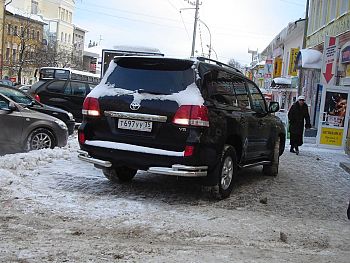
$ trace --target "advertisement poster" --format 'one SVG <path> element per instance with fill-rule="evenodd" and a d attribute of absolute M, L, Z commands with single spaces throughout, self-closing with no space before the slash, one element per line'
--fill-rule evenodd
<path fill-rule="evenodd" d="M 299 52 L 299 48 L 291 48 L 290 52 L 289 65 L 288 70 L 288 74 L 291 76 L 297 76 L 298 71 L 297 73 L 296 63 L 296 59 Z"/>
<path fill-rule="evenodd" d="M 348 95 L 348 93 L 344 93 L 327 91 L 326 94 L 324 108 L 323 112 L 322 125 L 326 125 L 332 127 L 344 127 L 346 114 Z"/>
<path fill-rule="evenodd" d="M 318 144 L 324 146 L 340 148 L 344 148 L 345 144 L 345 138 L 347 133 L 349 109 L 349 91 L 343 87 L 337 86 L 331 86 L 325 85 L 322 91 L 322 98 L 320 107 L 320 111 L 318 131 Z"/>

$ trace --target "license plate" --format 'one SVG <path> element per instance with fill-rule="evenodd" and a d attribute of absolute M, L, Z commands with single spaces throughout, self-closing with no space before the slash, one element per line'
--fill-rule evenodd
<path fill-rule="evenodd" d="M 123 129 L 140 131 L 151 132 L 152 128 L 152 122 L 148 121 L 133 120 L 127 119 L 119 119 L 118 122 L 118 128 Z"/>

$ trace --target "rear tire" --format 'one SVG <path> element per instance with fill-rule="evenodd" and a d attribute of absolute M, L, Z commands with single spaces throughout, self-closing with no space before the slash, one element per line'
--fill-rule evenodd
<path fill-rule="evenodd" d="M 229 145 L 225 145 L 220 162 L 214 170 L 210 176 L 215 176 L 217 184 L 211 187 L 213 197 L 219 200 L 225 199 L 225 198 L 229 197 L 232 191 L 234 186 L 234 182 L 237 175 L 238 168 L 237 161 L 237 157 L 236 153 L 235 148 Z"/>
<path fill-rule="evenodd" d="M 271 164 L 263 166 L 263 172 L 265 175 L 272 176 L 277 176 L 278 174 L 279 163 L 280 149 L 280 137 L 277 137 L 276 141 L 275 142 L 274 148 L 272 156 Z"/>
<path fill-rule="evenodd" d="M 107 179 L 111 181 L 112 182 L 129 182 L 133 179 L 137 172 L 137 170 L 126 167 L 118 167 L 116 168 L 103 168 L 103 173 Z"/>

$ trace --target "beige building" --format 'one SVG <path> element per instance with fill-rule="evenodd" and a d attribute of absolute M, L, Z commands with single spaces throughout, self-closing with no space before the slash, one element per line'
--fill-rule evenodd
<path fill-rule="evenodd" d="M 3 33 L 5 25 L 4 22 L 4 2 L 2 1 L 0 1 L 0 34 L 1 38 L 0 45 L 0 53 L 1 51 L 0 60 L 0 78 L 4 77 L 3 76 L 3 60 L 2 62 L 3 54 L 2 44 L 3 42 Z"/>
<path fill-rule="evenodd" d="M 51 1 L 43 0 L 14 0 L 9 4 L 30 14 L 34 14 L 41 15 L 46 23 L 50 25 L 50 29 L 51 33 L 49 40 L 56 40 L 59 47 L 66 50 L 73 48 L 73 41 L 74 27 L 72 19 L 73 17 L 75 2 L 74 0 L 49 0 Z"/>

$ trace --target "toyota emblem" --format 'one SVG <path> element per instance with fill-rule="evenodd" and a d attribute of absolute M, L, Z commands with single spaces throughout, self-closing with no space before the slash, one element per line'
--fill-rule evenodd
<path fill-rule="evenodd" d="M 139 109 L 141 105 L 140 104 L 136 102 L 132 102 L 130 105 L 130 109 L 134 111 L 138 110 Z"/>

